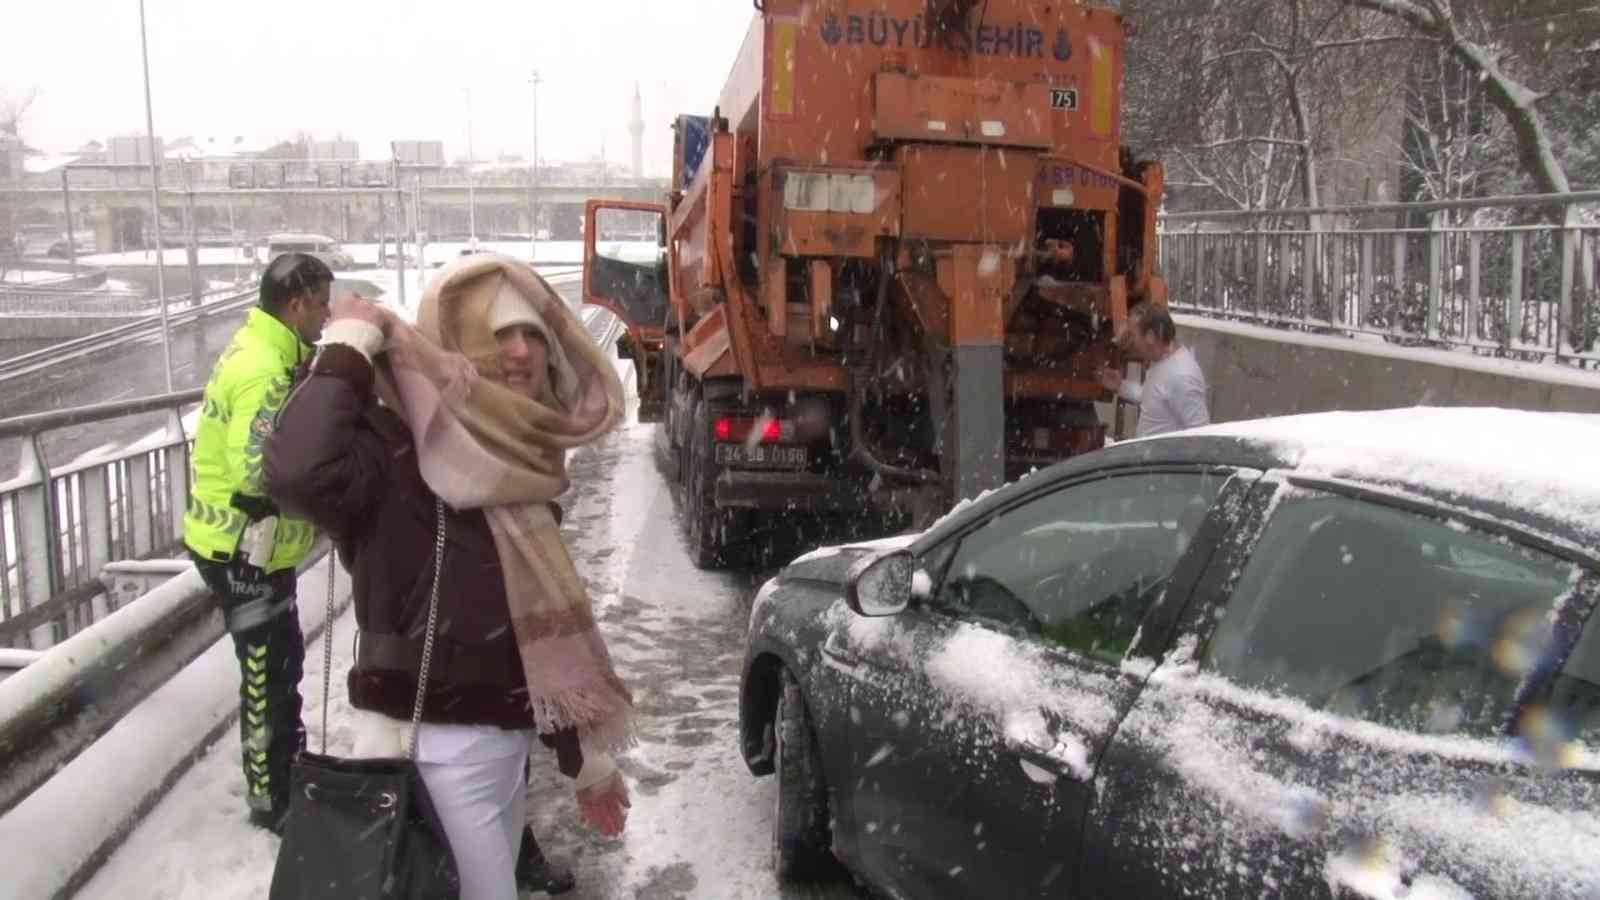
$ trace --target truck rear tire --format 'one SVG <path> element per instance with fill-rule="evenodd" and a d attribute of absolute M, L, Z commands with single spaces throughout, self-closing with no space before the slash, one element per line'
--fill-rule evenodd
<path fill-rule="evenodd" d="M 686 517 L 688 522 L 688 536 L 691 559 L 698 568 L 711 569 L 724 567 L 727 563 L 727 552 L 723 541 L 725 517 L 715 506 L 714 493 L 715 471 L 714 447 L 709 408 L 703 399 L 696 403 L 689 436 L 682 457 L 686 464 L 684 476 Z"/>

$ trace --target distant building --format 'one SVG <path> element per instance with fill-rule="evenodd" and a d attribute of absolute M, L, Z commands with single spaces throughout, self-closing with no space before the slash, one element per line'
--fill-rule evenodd
<path fill-rule="evenodd" d="M 272 141 L 261 139 L 252 139 L 241 136 L 225 137 L 186 137 L 164 144 L 162 153 L 166 159 L 232 160 L 257 158 L 266 153 L 273 145 Z"/>
<path fill-rule="evenodd" d="M 354 162 L 360 160 L 359 144 L 355 141 L 345 140 L 330 140 L 328 141 L 313 141 L 310 146 L 310 156 L 312 160 L 319 162 Z"/>
<path fill-rule="evenodd" d="M 73 152 L 81 164 L 104 164 L 106 160 L 106 150 L 104 144 L 96 140 L 90 140 Z"/>
<path fill-rule="evenodd" d="M 6 133 L 0 132 L 0 180 L 10 181 L 21 179 L 24 169 L 24 159 L 26 152 L 26 147 L 20 139 L 15 136 Z"/>
<path fill-rule="evenodd" d="M 398 140 L 391 143 L 393 157 L 403 166 L 418 166 L 441 167 L 445 164 L 443 142 L 438 140 Z"/>
<path fill-rule="evenodd" d="M 142 135 L 110 136 L 106 146 L 106 164 L 116 166 L 149 166 L 151 162 L 147 137 Z M 166 146 L 158 135 L 155 140 L 156 147 Z"/>

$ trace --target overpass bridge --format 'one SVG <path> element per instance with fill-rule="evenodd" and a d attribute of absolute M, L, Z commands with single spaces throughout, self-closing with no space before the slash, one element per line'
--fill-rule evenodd
<path fill-rule="evenodd" d="M 55 835 L 62 846 L 35 854 L 15 874 L 32 896 L 68 896 L 89 884 L 118 846 L 133 841 L 111 869 L 121 878 L 182 830 L 172 814 L 147 826 L 163 837 L 140 840 L 147 818 L 164 800 L 197 809 L 192 795 L 232 776 L 231 750 L 204 761 L 205 748 L 228 737 L 234 701 L 230 651 L 193 571 L 160 559 L 176 538 L 186 489 L 188 442 L 185 418 L 199 397 L 197 391 L 0 422 L 0 438 L 38 448 L 49 432 L 95 419 L 144 416 L 153 426 L 142 440 L 51 467 L 39 452 L 28 455 L 20 475 L 1 485 L 0 644 L 43 649 L 41 660 L 0 686 L 0 841 L 35 843 L 37 832 Z M 1300 412 L 1420 405 L 1478 405 L 1600 413 L 1600 261 L 1600 228 L 1590 216 L 1600 192 L 1566 198 L 1505 198 L 1490 202 L 1168 216 L 1161 247 L 1183 340 L 1194 348 L 1210 381 L 1212 415 L 1217 421 Z M 674 541 L 639 540 L 640 527 L 674 528 L 670 503 L 650 466 L 655 431 L 635 426 L 585 460 L 597 482 L 580 490 L 574 513 L 581 568 L 628 618 L 644 615 L 611 580 L 619 566 L 658 589 L 741 596 L 748 609 L 748 586 L 675 575 Z M 302 577 L 302 622 L 314 636 L 322 626 L 327 564 L 319 562 Z M 647 784 L 670 784 L 677 769 L 652 768 L 654 745 L 632 775 Z M 704 628 L 726 627 L 740 612 L 712 603 Z M 588 321 L 601 341 L 615 335 L 615 321 L 589 310 Z M 100 778 L 118 797 L 74 789 L 70 779 Z M 271 857 L 258 852 L 240 863 L 258 883 Z M 250 837 L 241 812 L 229 807 L 224 832 Z M 213 775 L 177 781 L 198 759 Z M 149 752 L 150 729 L 162 729 L 161 752 Z M 137 759 L 107 776 L 99 774 L 118 759 Z M 650 812 L 673 824 L 682 808 Z M 736 669 L 734 650 L 712 655 Z M 348 638 L 334 643 L 344 667 Z M 335 608 L 343 634 L 354 626 Z"/>
<path fill-rule="evenodd" d="M 236 232 L 258 240 L 275 231 L 302 231 L 326 234 L 345 242 L 377 241 L 382 235 L 421 230 L 432 235 L 466 235 L 474 220 L 480 236 L 532 234 L 534 221 L 555 240 L 579 238 L 584 203 L 593 197 L 659 202 L 665 191 L 665 180 L 633 180 L 603 183 L 534 183 L 525 180 L 453 178 L 428 182 L 403 180 L 394 186 L 294 186 L 235 188 L 205 184 L 188 189 L 162 188 L 160 194 L 163 241 L 169 245 L 186 243 L 192 226 L 200 240 L 227 244 Z M 106 252 L 152 247 L 150 187 L 138 183 L 83 185 L 65 178 L 63 187 L 0 185 L 0 206 L 9 206 L 21 221 L 45 219 L 64 224 L 65 210 L 70 209 L 78 239 L 90 236 L 97 251 Z"/>

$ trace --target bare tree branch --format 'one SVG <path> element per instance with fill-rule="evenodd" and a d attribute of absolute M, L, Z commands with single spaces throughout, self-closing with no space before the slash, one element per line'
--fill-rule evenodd
<path fill-rule="evenodd" d="M 1209 66 L 1233 58 L 1256 55 L 1263 55 L 1273 58 L 1275 62 L 1281 62 L 1280 52 L 1272 48 L 1258 47 L 1247 47 L 1228 51 L 1211 58 L 1202 61 L 1202 66 Z"/>
<path fill-rule="evenodd" d="M 1188 149 L 1200 151 L 1213 150 L 1245 144 L 1263 145 L 1270 144 L 1300 148 L 1304 145 L 1304 141 L 1266 136 L 1245 136 L 1206 143 L 1188 145 Z"/>
<path fill-rule="evenodd" d="M 38 97 L 38 88 L 31 88 L 17 96 L 0 87 L 0 133 L 19 138 L 21 121 Z"/>
<path fill-rule="evenodd" d="M 1567 193 L 1570 187 L 1563 165 L 1555 156 L 1550 137 L 1537 106 L 1540 95 L 1506 74 L 1489 48 L 1463 34 L 1451 13 L 1452 7 L 1442 0 L 1429 0 L 1426 9 L 1411 0 L 1340 0 L 1347 5 L 1381 12 L 1402 19 L 1418 30 L 1443 42 L 1466 68 L 1484 81 L 1491 102 L 1509 123 L 1515 136 L 1519 159 L 1524 169 L 1543 192 Z"/>
<path fill-rule="evenodd" d="M 1384 35 L 1335 41 L 1321 42 L 1316 44 L 1312 47 L 1313 52 L 1320 52 L 1325 50 L 1365 46 L 1383 43 L 1404 42 L 1414 42 L 1422 39 L 1415 35 Z"/>

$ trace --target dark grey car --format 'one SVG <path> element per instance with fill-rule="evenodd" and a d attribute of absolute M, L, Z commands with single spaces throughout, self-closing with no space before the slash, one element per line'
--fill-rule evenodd
<path fill-rule="evenodd" d="M 823 550 L 796 561 L 763 588 L 752 611 L 742 695 L 742 747 L 751 772 L 779 777 L 775 856 L 780 875 L 797 879 L 826 872 L 835 858 L 891 896 L 1232 897 L 1600 897 L 1600 626 L 1582 630 L 1600 593 L 1600 417 L 1430 410 L 1298 417 L 1125 444 L 1058 465 L 969 505 L 923 534 L 896 542 Z"/>

